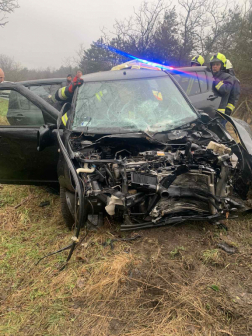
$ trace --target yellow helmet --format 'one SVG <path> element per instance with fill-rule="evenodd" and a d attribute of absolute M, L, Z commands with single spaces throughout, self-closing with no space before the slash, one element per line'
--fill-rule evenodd
<path fill-rule="evenodd" d="M 221 62 L 222 66 L 222 70 L 225 70 L 226 68 L 227 59 L 226 59 L 225 55 L 221 54 L 222 53 L 218 53 L 214 55 L 210 58 L 210 65 L 212 68 L 212 63 L 215 62 Z"/>
<path fill-rule="evenodd" d="M 203 56 L 199 55 L 195 56 L 191 59 L 191 67 L 194 63 L 197 64 L 199 66 L 203 66 L 205 61 Z"/>

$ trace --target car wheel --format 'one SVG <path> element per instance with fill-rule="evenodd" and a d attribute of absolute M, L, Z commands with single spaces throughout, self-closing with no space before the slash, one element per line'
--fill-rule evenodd
<path fill-rule="evenodd" d="M 75 221 L 74 218 L 74 204 L 75 203 L 71 202 L 72 197 L 74 200 L 74 194 L 71 198 L 72 194 L 69 198 L 69 194 L 70 194 L 65 188 L 61 187 L 60 188 L 60 199 L 62 215 L 66 224 L 67 227 L 71 230 L 73 227 Z"/>

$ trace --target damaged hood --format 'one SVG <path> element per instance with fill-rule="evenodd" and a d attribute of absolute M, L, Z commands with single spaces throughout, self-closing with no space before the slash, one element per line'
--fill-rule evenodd
<path fill-rule="evenodd" d="M 243 138 L 242 143 L 237 145 L 217 120 L 204 125 L 201 121 L 188 124 L 182 128 L 152 135 L 144 132 L 104 135 L 83 135 L 77 137 L 74 131 L 69 139 L 71 149 L 78 166 L 78 173 L 85 184 L 85 196 L 93 206 L 87 206 L 87 212 L 93 212 L 92 219 L 96 211 L 98 217 L 105 214 L 120 219 L 122 230 L 128 230 L 153 227 L 179 223 L 190 220 L 206 220 L 213 222 L 226 218 L 232 212 L 244 209 L 243 199 L 245 195 L 239 192 L 248 188 L 248 182 L 244 177 L 244 168 L 240 161 L 244 158 L 244 153 L 252 150 L 242 147 L 249 146 L 248 137 L 242 129 L 242 125 L 235 120 L 231 122 Z M 95 211 L 98 202 L 99 206 Z"/>

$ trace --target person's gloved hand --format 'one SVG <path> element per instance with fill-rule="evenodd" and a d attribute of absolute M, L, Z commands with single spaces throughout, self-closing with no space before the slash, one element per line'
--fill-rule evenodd
<path fill-rule="evenodd" d="M 83 79 L 76 76 L 75 76 L 72 82 L 71 83 L 68 88 L 70 93 L 73 93 L 77 87 L 81 86 L 84 82 Z"/>
<path fill-rule="evenodd" d="M 232 111 L 230 110 L 232 109 L 226 108 L 225 110 L 225 114 L 229 116 L 231 116 Z"/>

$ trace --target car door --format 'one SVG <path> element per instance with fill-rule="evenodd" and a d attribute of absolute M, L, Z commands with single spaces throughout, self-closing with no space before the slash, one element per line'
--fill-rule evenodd
<path fill-rule="evenodd" d="M 215 111 L 218 107 L 220 103 L 221 98 L 214 93 L 212 89 L 212 83 L 213 79 L 211 73 L 204 68 L 198 67 L 200 68 L 192 68 L 184 70 L 182 69 L 176 70 L 171 73 L 177 81 L 188 96 L 189 96 L 190 100 L 196 109 L 201 110 L 207 113 L 212 117 L 215 115 Z"/>
<path fill-rule="evenodd" d="M 0 183 L 17 184 L 42 184 L 57 183 L 58 144 L 56 138 L 53 145 L 44 149 L 41 153 L 37 151 L 37 133 L 40 127 L 44 124 L 55 124 L 59 112 L 42 99 L 28 89 L 21 85 L 13 83 L 2 83 L 0 86 Z"/>
<path fill-rule="evenodd" d="M 197 68 L 197 75 L 199 82 L 201 93 L 199 97 L 196 97 L 195 106 L 197 109 L 202 110 L 207 113 L 212 117 L 214 117 L 215 113 L 219 106 L 221 101 L 221 97 L 216 94 L 217 93 L 213 91 L 213 77 L 211 71 L 202 69 L 200 66 L 198 70 Z"/>

